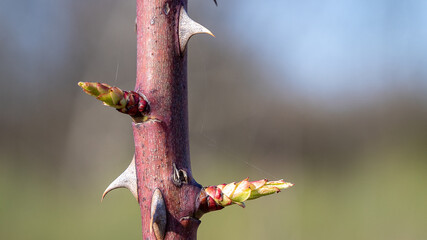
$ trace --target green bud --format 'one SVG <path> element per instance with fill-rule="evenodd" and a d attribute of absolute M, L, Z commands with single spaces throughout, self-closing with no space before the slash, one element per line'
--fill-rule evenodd
<path fill-rule="evenodd" d="M 78 85 L 88 94 L 96 98 L 101 101 L 107 106 L 113 107 L 119 111 L 119 112 L 131 115 L 135 119 L 143 119 L 143 121 L 148 119 L 147 114 L 148 114 L 147 107 L 147 102 L 143 96 L 135 92 L 131 91 L 124 91 L 117 87 L 113 87 L 107 84 L 94 82 L 79 82 Z"/>
<path fill-rule="evenodd" d="M 237 183 L 233 182 L 228 184 L 223 184 L 216 186 L 211 186 L 204 189 L 207 195 L 213 199 L 218 206 L 224 207 L 232 204 L 236 204 L 242 207 L 245 207 L 244 202 L 250 200 L 276 193 L 280 192 L 280 190 L 288 188 L 294 185 L 293 184 L 282 180 L 276 181 L 269 181 L 264 179 L 257 181 L 249 182 L 247 178 L 242 181 Z M 211 209 L 217 209 L 217 208 L 207 206 Z"/>

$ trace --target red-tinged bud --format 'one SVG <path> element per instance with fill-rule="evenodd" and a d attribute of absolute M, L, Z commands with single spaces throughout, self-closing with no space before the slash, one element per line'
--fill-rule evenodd
<path fill-rule="evenodd" d="M 112 87 L 107 84 L 92 82 L 79 82 L 78 85 L 83 88 L 84 91 L 90 95 L 95 97 L 106 105 L 112 107 L 116 108 L 119 112 L 127 114 L 134 118 L 136 120 L 144 120 L 148 119 L 149 106 L 147 101 L 146 101 L 145 97 L 133 91 L 124 91 L 117 87 Z"/>
<path fill-rule="evenodd" d="M 216 186 L 210 186 L 203 189 L 200 194 L 199 199 L 199 208 L 202 207 L 201 212 L 205 213 L 211 211 L 222 209 L 223 207 L 228 206 L 232 204 L 236 204 L 242 207 L 245 207 L 244 201 L 254 199 L 271 194 L 280 192 L 281 189 L 285 189 L 293 186 L 293 184 L 282 180 L 276 181 L 268 181 L 267 179 L 263 179 L 258 181 L 249 182 L 248 178 L 237 183 L 233 182 L 228 184 L 223 184 Z M 214 203 L 217 206 L 213 206 Z"/>

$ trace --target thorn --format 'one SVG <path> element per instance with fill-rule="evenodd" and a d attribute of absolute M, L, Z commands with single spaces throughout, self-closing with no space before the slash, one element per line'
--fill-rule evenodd
<path fill-rule="evenodd" d="M 119 188 L 126 188 L 130 190 L 134 197 L 138 200 L 137 189 L 137 182 L 135 168 L 135 156 L 134 156 L 130 164 L 126 170 L 117 178 L 110 184 L 104 192 L 102 196 L 101 201 L 105 198 L 106 194 L 110 192 L 112 190 Z"/>
<path fill-rule="evenodd" d="M 190 18 L 184 8 L 185 7 L 181 7 L 179 21 L 179 40 L 181 55 L 185 50 L 186 46 L 189 40 L 193 35 L 205 33 L 215 37 L 209 30 L 201 25 Z"/>
<path fill-rule="evenodd" d="M 156 188 L 153 194 L 151 204 L 151 208 L 150 229 L 150 233 L 154 232 L 155 236 L 157 240 L 163 240 L 165 235 L 167 219 L 166 214 L 166 208 L 165 203 L 160 190 Z"/>
<path fill-rule="evenodd" d="M 217 1 L 218 0 L 214 0 L 214 2 L 216 5 L 217 6 L 218 6 Z"/>

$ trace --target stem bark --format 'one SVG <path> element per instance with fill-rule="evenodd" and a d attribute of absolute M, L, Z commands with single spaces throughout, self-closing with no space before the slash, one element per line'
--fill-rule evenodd
<path fill-rule="evenodd" d="M 180 53 L 178 38 L 178 23 L 180 6 L 187 5 L 187 0 L 137 0 L 137 75 L 135 91 L 145 95 L 150 105 L 150 120 L 140 123 L 133 123 L 133 129 L 135 145 L 135 160 L 138 190 L 138 196 L 142 219 L 142 229 L 143 239 L 156 239 L 150 228 L 151 199 L 156 187 L 160 190 L 164 198 L 167 215 L 166 234 L 164 239 L 196 239 L 198 225 L 200 221 L 194 218 L 195 212 L 195 203 L 201 187 L 192 177 L 189 153 L 188 120 L 187 91 L 187 55 Z M 174 165 L 186 173 L 186 182 L 179 186 L 173 181 L 174 171 Z"/>

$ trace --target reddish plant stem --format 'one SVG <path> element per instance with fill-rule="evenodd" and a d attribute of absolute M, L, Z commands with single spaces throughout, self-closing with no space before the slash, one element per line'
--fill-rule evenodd
<path fill-rule="evenodd" d="M 138 189 L 138 197 L 141 210 L 143 239 L 156 239 L 153 233 L 150 233 L 150 210 L 152 194 L 156 188 L 160 189 L 165 201 L 167 213 L 167 222 L 165 239 L 195 239 L 199 220 L 192 218 L 195 214 L 195 201 L 202 187 L 192 178 L 189 154 L 187 95 L 187 68 L 186 53 L 182 56 L 179 51 L 178 34 L 179 7 L 187 4 L 187 0 L 137 0 L 137 77 L 135 91 L 145 95 L 150 104 L 150 120 L 142 123 L 133 123 L 133 128 L 135 144 L 135 159 Z M 179 186 L 173 182 L 174 165 L 185 172 L 187 176 L 187 182 Z"/>

